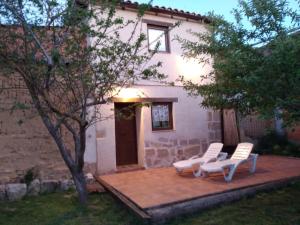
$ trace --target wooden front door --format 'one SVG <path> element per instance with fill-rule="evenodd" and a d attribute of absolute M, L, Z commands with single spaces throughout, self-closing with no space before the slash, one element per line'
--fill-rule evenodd
<path fill-rule="evenodd" d="M 117 166 L 130 165 L 134 164 L 138 164 L 137 149 L 136 121 L 135 110 L 135 106 L 131 103 L 115 103 L 115 123 L 116 145 L 116 158 Z"/>

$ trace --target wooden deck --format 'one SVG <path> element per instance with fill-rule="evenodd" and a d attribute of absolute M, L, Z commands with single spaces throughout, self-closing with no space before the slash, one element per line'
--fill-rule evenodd
<path fill-rule="evenodd" d="M 178 215 L 184 213 L 192 212 L 196 210 L 204 209 L 215 205 L 239 199 L 245 196 L 254 194 L 258 191 L 270 189 L 287 184 L 287 183 L 300 178 L 300 159 L 274 156 L 262 156 L 258 158 L 256 174 L 250 174 L 248 171 L 249 166 L 245 164 L 240 167 L 236 173 L 232 182 L 226 183 L 221 174 L 213 174 L 206 178 L 194 178 L 191 173 L 187 172 L 182 175 L 178 175 L 173 168 L 166 168 L 150 169 L 138 171 L 114 174 L 101 176 L 97 179 L 103 186 L 136 212 L 143 217 L 149 219 L 160 220 Z"/>

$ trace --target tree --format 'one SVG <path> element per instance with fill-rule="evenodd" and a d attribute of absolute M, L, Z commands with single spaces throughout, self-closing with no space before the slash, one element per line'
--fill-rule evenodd
<path fill-rule="evenodd" d="M 181 78 L 187 91 L 192 95 L 200 95 L 204 97 L 202 105 L 208 107 L 212 107 L 216 109 L 227 108 L 234 108 L 244 115 L 258 112 L 263 118 L 273 118 L 275 109 L 278 117 L 283 119 L 287 125 L 300 121 L 300 116 L 300 37 L 299 33 L 295 33 L 300 27 L 300 1 L 297 9 L 292 9 L 287 0 L 239 0 L 239 8 L 233 10 L 235 22 L 228 22 L 221 16 L 210 13 L 211 24 L 209 33 L 194 33 L 198 40 L 194 42 L 180 39 L 186 57 L 197 57 L 200 63 L 212 63 L 214 71 L 207 75 L 203 75 L 204 79 L 213 81 L 199 84 Z"/>
<path fill-rule="evenodd" d="M 86 130 L 93 123 L 100 118 L 100 113 L 91 116 L 88 112 L 90 107 L 110 102 L 112 97 L 123 87 L 128 86 L 141 79 L 149 79 L 160 80 L 165 77 L 156 70 L 161 64 L 148 64 L 155 51 L 150 53 L 144 49 L 145 35 L 139 32 L 138 25 L 144 11 L 148 6 L 142 5 L 135 22 L 116 16 L 116 6 L 118 1 L 101 1 L 101 6 L 94 7 L 93 2 L 89 8 L 81 1 L 70 0 L 66 1 L 52 0 L 2 0 L 0 4 L 0 21 L 6 25 L 1 26 L 0 53 L 1 68 L 7 72 L 0 75 L 7 78 L 20 77 L 27 89 L 33 105 L 56 144 L 64 161 L 71 172 L 81 204 L 87 202 L 87 191 L 83 171 L 86 140 Z M 125 41 L 120 39 L 120 30 L 128 26 L 133 28 Z M 16 101 L 16 107 L 31 107 L 22 102 Z M 68 145 L 67 138 L 72 137 L 72 143 Z M 92 39 L 96 41 L 90 44 L 86 41 Z"/>

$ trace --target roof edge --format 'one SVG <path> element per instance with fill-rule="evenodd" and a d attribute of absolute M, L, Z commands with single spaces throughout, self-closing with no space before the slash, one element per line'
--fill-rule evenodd
<path fill-rule="evenodd" d="M 202 15 L 186 11 L 182 10 L 175 9 L 171 8 L 157 6 L 153 6 L 151 5 L 149 10 L 146 11 L 151 12 L 158 14 L 158 13 L 165 14 L 172 16 L 176 16 L 184 18 L 198 21 L 202 21 L 206 23 L 210 23 L 211 21 L 206 16 L 202 16 Z M 126 1 L 121 1 L 120 4 L 121 7 L 124 8 L 138 9 L 138 8 L 141 4 L 137 3 L 139 2 L 133 2 L 128 0 Z"/>
<path fill-rule="evenodd" d="M 197 21 L 200 21 L 208 24 L 212 22 L 211 21 L 208 17 L 195 13 L 187 11 L 175 9 L 168 7 L 160 6 L 156 6 L 150 5 L 150 8 L 145 12 L 152 12 L 156 14 L 163 14 L 167 15 L 180 17 Z M 124 9 L 129 8 L 129 9 L 138 10 L 138 9 L 142 4 L 128 0 L 119 0 L 119 6 Z M 86 0 L 75 0 L 78 6 L 83 7 L 87 7 L 89 3 L 88 2 L 90 1 Z"/>

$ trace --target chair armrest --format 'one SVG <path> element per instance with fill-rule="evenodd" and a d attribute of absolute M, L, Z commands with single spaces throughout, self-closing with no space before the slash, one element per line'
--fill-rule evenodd
<path fill-rule="evenodd" d="M 195 155 L 190 158 L 187 160 L 191 160 L 194 159 L 199 158 L 199 155 Z"/>
<path fill-rule="evenodd" d="M 204 163 L 207 163 L 214 162 L 218 161 L 217 158 L 211 158 Z"/>
<path fill-rule="evenodd" d="M 228 153 L 222 152 L 220 152 L 217 158 L 218 161 L 222 161 L 226 159 L 228 155 Z"/>

